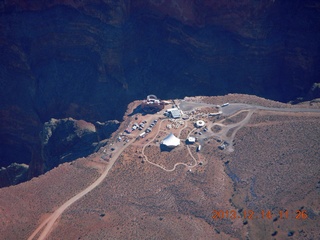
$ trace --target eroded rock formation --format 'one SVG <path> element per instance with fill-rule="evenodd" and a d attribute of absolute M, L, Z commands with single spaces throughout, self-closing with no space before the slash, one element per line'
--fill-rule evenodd
<path fill-rule="evenodd" d="M 200 95 L 217 95 L 233 92 L 248 93 L 286 102 L 300 97 L 309 99 L 319 97 L 319 91 L 309 92 L 315 82 L 319 82 L 320 70 L 319 66 L 320 20 L 319 14 L 320 6 L 316 0 L 298 1 L 255 1 L 251 0 L 231 1 L 188 0 L 110 1 L 66 1 L 62 0 L 31 2 L 13 0 L 0 3 L 0 80 L 1 84 L 0 101 L 0 119 L 1 163 L 5 163 L 4 168 L 13 162 L 33 165 L 29 172 L 29 177 L 40 175 L 43 160 L 40 153 L 41 146 L 39 135 L 44 123 L 52 118 L 60 119 L 70 117 L 93 122 L 114 119 L 121 119 L 127 104 L 134 99 L 141 99 L 151 92 L 163 99 Z"/>

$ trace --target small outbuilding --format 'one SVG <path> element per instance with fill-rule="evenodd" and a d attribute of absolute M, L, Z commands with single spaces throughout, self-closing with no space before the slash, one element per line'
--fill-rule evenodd
<path fill-rule="evenodd" d="M 198 145 L 197 149 L 198 153 L 201 149 L 201 145 Z"/>
<path fill-rule="evenodd" d="M 195 137 L 188 137 L 187 141 L 188 139 L 188 143 L 195 143 L 196 140 Z"/>
<path fill-rule="evenodd" d="M 146 132 L 143 132 L 138 136 L 141 137 L 143 138 L 146 134 Z"/>

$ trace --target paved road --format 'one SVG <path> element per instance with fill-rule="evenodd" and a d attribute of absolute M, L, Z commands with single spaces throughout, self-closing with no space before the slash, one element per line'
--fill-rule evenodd
<path fill-rule="evenodd" d="M 227 151 L 233 151 L 233 142 L 236 134 L 238 130 L 239 130 L 248 123 L 254 111 L 259 110 L 269 111 L 286 112 L 309 112 L 320 113 L 320 109 L 306 108 L 282 108 L 264 107 L 260 106 L 241 103 L 231 103 L 224 107 L 219 108 L 223 116 L 231 117 L 236 115 L 242 112 L 248 112 L 245 118 L 239 122 L 234 124 L 222 124 L 223 120 L 213 123 L 209 123 L 207 127 L 208 131 L 200 136 L 198 136 L 198 140 L 202 145 L 205 139 L 212 137 L 219 139 L 223 142 L 227 143 Z M 196 108 L 207 107 L 209 106 L 215 108 L 219 105 L 181 101 L 180 105 L 180 109 L 186 111 L 191 111 Z M 220 126 L 222 129 L 216 133 L 211 130 L 216 125 Z M 233 131 L 231 136 L 227 136 L 229 131 Z M 195 133 L 195 130 L 191 131 Z"/>
<path fill-rule="evenodd" d="M 234 114 L 239 111 L 242 110 L 250 110 L 248 109 L 257 110 L 275 111 L 280 112 L 316 112 L 320 113 L 320 109 L 308 108 L 283 108 L 265 107 L 256 105 L 252 105 L 239 103 L 230 103 L 228 106 L 221 108 L 224 116 L 225 114 L 226 116 Z"/>
<path fill-rule="evenodd" d="M 194 109 L 194 108 L 201 107 L 206 107 L 206 106 L 208 107 L 219 106 L 217 105 L 203 103 L 191 102 L 189 102 L 182 100 L 179 105 L 179 108 L 183 111 L 190 111 Z"/>
<path fill-rule="evenodd" d="M 124 146 L 121 148 L 117 148 L 113 153 L 113 155 L 108 164 L 106 168 L 102 174 L 95 182 L 85 189 L 70 199 L 58 208 L 52 215 L 42 222 L 39 226 L 32 234 L 28 239 L 29 240 L 30 240 L 34 239 L 37 234 L 44 228 L 44 229 L 38 239 L 41 240 L 46 238 L 51 231 L 55 222 L 68 207 L 81 198 L 94 189 L 103 181 L 118 158 L 121 154 L 135 139 L 135 138 L 128 142 L 126 146 Z"/>
<path fill-rule="evenodd" d="M 246 104 L 242 103 L 231 103 L 227 106 L 219 108 L 222 110 L 222 115 L 227 116 L 232 115 L 239 111 L 244 110 L 257 110 L 255 109 L 262 110 L 272 111 L 287 112 L 319 112 L 320 114 L 320 109 L 310 108 L 281 108 L 265 107 L 257 105 Z M 191 111 L 196 108 L 207 107 L 212 107 L 214 108 L 220 105 L 202 103 L 182 101 L 181 102 L 179 106 L 182 111 Z"/>
<path fill-rule="evenodd" d="M 200 138 L 212 136 L 219 137 L 223 137 L 230 142 L 231 146 L 230 145 L 232 151 L 232 142 L 234 138 L 237 131 L 247 123 L 255 110 L 279 111 L 282 112 L 319 112 L 320 114 L 320 109 L 298 108 L 271 108 L 239 103 L 232 103 L 227 106 L 220 108 L 223 115 L 228 116 L 232 115 L 237 114 L 241 111 L 248 111 L 247 116 L 241 121 L 235 124 L 227 125 L 219 123 L 213 123 L 213 125 L 209 127 L 209 132 Z M 31 240 L 35 238 L 40 232 L 43 229 L 38 239 L 45 239 L 52 230 L 54 224 L 64 211 L 75 202 L 97 187 L 106 177 L 114 164 L 123 151 L 130 145 L 132 144 L 135 139 L 134 137 L 126 146 L 118 147 L 116 149 L 106 168 L 102 174 L 95 182 L 85 189 L 70 199 L 58 208 L 52 215 L 42 222 L 36 230 L 32 234 L 27 240 Z M 186 111 L 190 111 L 198 107 L 216 107 L 219 105 L 181 101 L 179 106 L 181 110 Z M 167 169 L 157 164 L 150 162 L 144 154 L 144 150 L 147 144 L 143 148 L 142 153 L 145 158 L 147 162 L 160 168 L 168 172 L 175 170 L 176 166 L 180 165 L 184 165 L 190 167 L 184 163 L 176 163 L 172 169 Z M 215 124 L 220 126 L 224 129 L 219 133 L 213 133 L 210 128 Z M 228 139 L 226 136 L 228 131 L 233 128 L 236 128 L 232 134 Z M 197 164 L 196 159 L 192 155 L 189 148 L 188 149 L 189 153 L 195 162 L 191 167 L 193 167 Z M 156 135 L 159 133 L 160 126 Z M 162 120 L 160 124 L 161 127 Z"/>
<path fill-rule="evenodd" d="M 237 103 L 230 103 L 229 105 L 221 108 L 222 113 L 224 116 L 228 116 L 232 115 L 241 110 L 249 110 L 249 109 L 253 110 L 258 109 L 258 106 L 251 105 L 247 104 Z"/>

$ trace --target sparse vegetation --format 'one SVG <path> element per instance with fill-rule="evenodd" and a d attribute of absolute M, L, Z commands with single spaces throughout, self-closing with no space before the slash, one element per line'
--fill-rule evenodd
<path fill-rule="evenodd" d="M 107 239 L 111 238 L 124 239 L 130 236 L 164 239 L 169 236 L 175 239 L 205 239 L 209 238 L 236 239 L 261 239 L 266 236 L 284 238 L 297 235 L 302 238 L 316 239 L 318 231 L 315 227 L 320 217 L 314 213 L 308 220 L 310 224 L 302 225 L 304 221 L 297 221 L 294 217 L 294 210 L 304 210 L 316 212 L 317 206 L 317 188 L 319 184 L 318 148 L 320 131 L 319 122 L 319 115 L 313 114 L 289 113 L 256 111 L 252 116 L 249 123 L 240 129 L 236 135 L 237 144 L 233 152 L 217 149 L 224 141 L 217 142 L 207 138 L 200 152 L 196 152 L 197 144 L 188 145 L 197 162 L 193 168 L 180 164 L 174 171 L 168 172 L 147 162 L 143 154 L 151 161 L 170 169 L 176 162 L 194 163 L 184 143 L 169 152 L 160 150 L 160 141 L 169 133 L 165 123 L 161 128 L 159 134 L 137 140 L 126 148 L 114 164 L 108 175 L 100 185 L 87 195 L 76 202 L 64 212 L 51 233 L 53 239 L 64 239 L 66 235 L 71 239 L 83 238 L 100 239 Z M 0 217 L 2 236 L 7 239 L 26 239 L 39 223 L 59 206 L 98 178 L 108 162 L 99 158 L 99 152 L 88 157 L 76 160 L 71 164 L 63 164 L 39 178 L 20 185 L 0 190 Z M 213 220 L 212 210 L 234 210 L 241 218 Z M 272 211 L 271 219 L 244 219 L 244 212 L 250 209 L 259 215 L 260 210 Z M 289 218 L 280 220 L 276 213 L 285 209 L 289 211 Z M 180 139 L 186 137 L 192 128 L 188 127 L 181 131 Z M 122 143 L 108 147 L 114 148 L 113 155 L 117 152 Z M 128 121 L 120 128 L 122 132 L 128 125 Z M 180 129 L 171 129 L 177 136 Z M 232 102 L 228 96 L 222 102 Z M 112 137 L 117 140 L 116 133 Z M 110 156 L 107 152 L 102 156 Z"/>

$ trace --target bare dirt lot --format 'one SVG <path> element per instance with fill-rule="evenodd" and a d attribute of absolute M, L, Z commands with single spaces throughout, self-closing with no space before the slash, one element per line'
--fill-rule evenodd
<path fill-rule="evenodd" d="M 311 114 L 307 116 L 300 114 L 282 114 L 258 113 L 252 117 L 250 124 L 238 132 L 236 143 L 236 151 L 228 156 L 228 171 L 234 175 L 234 196 L 231 201 L 238 209 L 251 209 L 257 213 L 270 210 L 274 213 L 272 219 L 248 221 L 251 230 L 250 235 L 252 239 L 260 239 L 273 233 L 281 239 L 288 237 L 288 232 L 293 232 L 296 239 L 319 239 L 319 231 L 317 227 L 319 223 L 319 188 L 317 188 L 320 175 L 319 156 L 320 135 L 319 116 Z M 310 215 L 306 220 L 296 219 L 296 210 L 305 210 Z M 277 219 L 279 211 L 289 211 L 288 219 Z"/>

